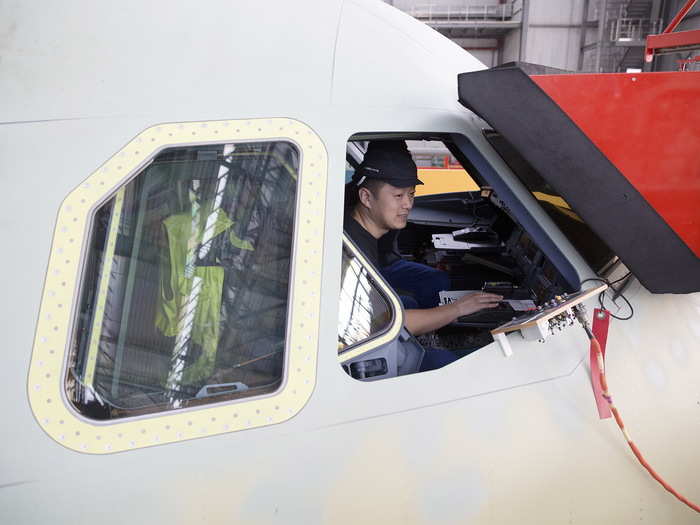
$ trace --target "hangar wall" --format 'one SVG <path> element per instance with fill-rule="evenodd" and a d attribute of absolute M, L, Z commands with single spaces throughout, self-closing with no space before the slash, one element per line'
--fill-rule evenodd
<path fill-rule="evenodd" d="M 556 2 L 545 0 L 529 0 L 529 23 L 526 29 L 525 49 L 521 59 L 518 55 L 522 33 L 520 29 L 513 31 L 505 37 L 504 62 L 519 60 L 572 71 L 577 70 L 580 50 L 580 41 L 581 25 L 583 17 L 583 0 L 564 0 Z"/>
<path fill-rule="evenodd" d="M 646 35 L 660 33 L 684 4 L 684 0 L 544 0 L 384 0 L 429 25 L 471 53 L 488 67 L 514 61 L 524 61 L 570 71 L 601 72 L 669 71 L 678 69 L 678 60 L 697 56 L 697 51 L 678 53 L 655 58 L 653 64 L 645 64 L 643 57 Z M 696 4 L 677 31 L 700 28 L 700 4 Z M 700 63 L 695 62 L 688 69 L 700 69 Z"/>

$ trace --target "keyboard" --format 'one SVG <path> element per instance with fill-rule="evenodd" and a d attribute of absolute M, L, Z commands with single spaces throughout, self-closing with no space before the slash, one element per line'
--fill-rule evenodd
<path fill-rule="evenodd" d="M 494 308 L 481 310 L 469 315 L 460 317 L 452 324 L 456 326 L 465 326 L 474 327 L 493 328 L 510 321 L 514 318 L 527 314 L 527 312 L 518 311 L 514 310 L 511 306 L 506 303 L 500 303 L 498 307 Z"/>

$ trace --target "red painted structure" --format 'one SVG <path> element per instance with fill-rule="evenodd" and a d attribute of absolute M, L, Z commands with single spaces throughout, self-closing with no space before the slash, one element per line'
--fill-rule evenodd
<path fill-rule="evenodd" d="M 648 35 L 646 40 L 645 57 L 645 62 L 651 62 L 655 53 L 668 52 L 677 52 L 694 50 L 700 48 L 700 30 L 692 30 L 688 31 L 674 32 L 676 28 L 695 4 L 697 0 L 687 0 L 685 4 L 680 10 L 662 33 L 657 35 Z"/>
<path fill-rule="evenodd" d="M 620 74 L 537 75 L 530 76 L 562 109 L 638 190 L 696 255 L 700 258 L 700 72 L 659 72 L 654 73 Z"/>

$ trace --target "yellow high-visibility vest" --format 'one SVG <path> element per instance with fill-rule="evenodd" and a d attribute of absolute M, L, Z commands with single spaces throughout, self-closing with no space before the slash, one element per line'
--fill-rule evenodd
<path fill-rule="evenodd" d="M 201 346 L 202 353 L 195 362 L 184 368 L 179 383 L 190 384 L 206 378 L 213 373 L 220 329 L 220 316 L 224 275 L 224 267 L 194 265 L 195 261 L 208 251 L 216 237 L 228 230 L 234 224 L 221 209 L 207 213 L 194 204 L 192 213 L 184 213 L 170 216 L 162 222 L 167 236 L 168 258 L 162 262 L 161 273 L 160 298 L 155 321 L 156 327 L 167 337 L 176 337 L 176 345 L 183 347 L 175 349 L 174 358 L 177 352 L 187 352 L 191 341 Z"/>

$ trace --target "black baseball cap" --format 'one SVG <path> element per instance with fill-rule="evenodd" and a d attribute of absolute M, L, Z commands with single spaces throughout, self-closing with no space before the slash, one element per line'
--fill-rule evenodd
<path fill-rule="evenodd" d="M 403 188 L 424 184 L 417 178 L 417 167 L 404 141 L 400 140 L 376 140 L 369 142 L 368 147 L 363 160 L 354 173 L 352 180 L 355 185 L 359 186 L 367 179 L 373 179 L 386 182 L 398 188 Z"/>

